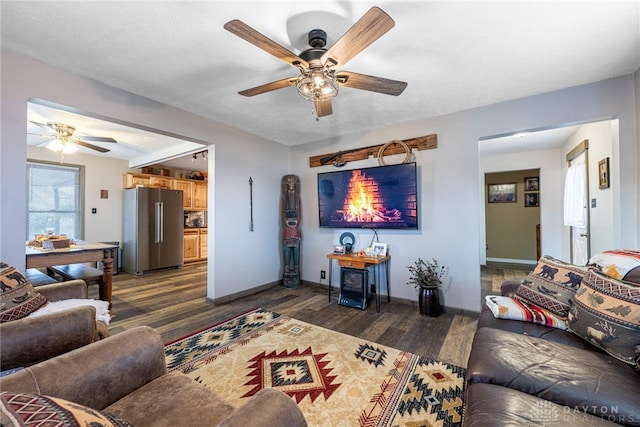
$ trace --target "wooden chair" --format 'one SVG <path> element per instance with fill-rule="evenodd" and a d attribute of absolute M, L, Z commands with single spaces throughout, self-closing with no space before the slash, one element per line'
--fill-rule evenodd
<path fill-rule="evenodd" d="M 50 276 L 35 268 L 29 268 L 31 269 L 26 269 L 25 276 L 34 286 L 38 286 L 52 284 L 59 282 L 55 278 Z"/>
<path fill-rule="evenodd" d="M 109 300 L 105 292 L 106 292 L 104 284 L 104 274 L 102 270 L 83 264 L 66 264 L 47 267 L 47 274 L 52 277 L 60 276 L 64 281 L 75 280 L 83 280 L 87 286 L 96 285 L 96 283 L 99 287 L 99 298 L 102 300 Z"/>

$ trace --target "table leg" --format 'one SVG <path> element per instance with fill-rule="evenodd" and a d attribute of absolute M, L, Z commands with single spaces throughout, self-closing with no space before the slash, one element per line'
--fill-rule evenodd
<path fill-rule="evenodd" d="M 331 259 L 329 259 L 328 284 L 328 301 L 331 302 L 332 280 L 332 266 L 333 260 Z"/>
<path fill-rule="evenodd" d="M 112 266 L 113 262 L 114 250 L 112 249 L 104 250 L 103 257 L 103 283 L 99 290 L 99 296 L 100 300 L 109 301 L 109 308 L 111 311 L 112 305 Z"/>
<path fill-rule="evenodd" d="M 384 263 L 385 273 L 385 283 L 387 292 L 388 302 L 389 304 L 390 302 L 390 291 L 389 286 L 390 280 L 390 276 L 389 261 L 388 261 Z"/>
<path fill-rule="evenodd" d="M 380 280 L 380 264 L 376 264 L 374 267 L 374 277 L 376 289 L 376 310 L 379 314 L 380 310 L 380 298 L 381 286 L 377 286 L 381 283 Z"/>

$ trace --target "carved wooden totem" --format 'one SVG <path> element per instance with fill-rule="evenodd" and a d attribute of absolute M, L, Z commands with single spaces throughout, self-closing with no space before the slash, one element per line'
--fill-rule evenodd
<path fill-rule="evenodd" d="M 284 262 L 283 275 L 283 286 L 289 288 L 294 288 L 300 286 L 300 244 L 301 240 L 300 221 L 301 217 L 300 204 L 300 179 L 295 175 L 286 175 L 282 178 L 281 185 L 281 202 L 280 207 L 281 211 L 282 229 L 283 258 Z"/>

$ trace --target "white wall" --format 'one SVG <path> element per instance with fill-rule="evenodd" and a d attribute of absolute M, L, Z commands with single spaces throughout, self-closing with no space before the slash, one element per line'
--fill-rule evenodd
<path fill-rule="evenodd" d="M 318 171 L 331 170 L 332 166 L 308 168 L 308 157 L 342 150 L 435 133 L 438 137 L 438 149 L 416 152 L 421 182 L 420 194 L 421 228 L 418 232 L 381 232 L 380 240 L 389 243 L 391 258 L 391 296 L 416 300 L 414 289 L 406 285 L 408 274 L 406 267 L 418 257 L 435 257 L 449 267 L 449 286 L 444 293 L 444 304 L 451 307 L 476 311 L 480 309 L 480 229 L 485 226 L 480 213 L 478 141 L 483 136 L 497 135 L 521 130 L 554 127 L 562 124 L 583 123 L 618 117 L 620 126 L 620 147 L 613 155 L 620 159 L 620 188 L 611 189 L 619 203 L 614 214 L 613 241 L 617 247 L 638 247 L 638 185 L 636 159 L 634 76 L 623 77 L 438 117 L 395 125 L 367 133 L 292 148 L 292 172 L 300 177 L 302 185 L 303 221 L 303 267 L 303 280 L 318 281 L 320 270 L 327 268 L 326 256 L 342 230 L 331 231 L 318 229 L 316 180 Z M 562 181 L 559 164 L 549 167 L 558 171 L 541 180 L 541 188 L 552 188 L 551 180 Z M 543 210 L 543 220 L 547 225 L 562 220 Z M 374 165 L 373 160 L 350 163 L 344 168 Z M 556 251 L 557 243 L 544 242 L 545 250 Z M 340 114 L 340 109 L 334 108 L 335 114 Z M 532 164 L 528 168 L 544 166 Z"/>
<path fill-rule="evenodd" d="M 614 240 L 614 215 L 615 210 L 614 197 L 615 190 L 619 184 L 619 158 L 613 155 L 614 147 L 618 145 L 617 127 L 617 120 L 611 120 L 583 125 L 567 140 L 563 147 L 561 155 L 563 184 L 568 166 L 565 155 L 585 139 L 589 141 L 588 157 L 589 161 L 589 204 L 592 199 L 596 199 L 596 208 L 590 208 L 590 225 L 589 232 L 591 248 L 591 255 L 610 249 L 621 249 Z M 610 179 L 610 188 L 599 190 L 598 171 L 598 162 L 606 157 L 610 157 L 610 169 L 613 173 Z M 563 226 L 562 230 L 564 242 L 563 259 L 570 260 L 569 256 L 571 243 L 569 231 L 570 227 Z"/>
<path fill-rule="evenodd" d="M 137 124 L 210 143 L 209 254 L 208 297 L 216 298 L 278 280 L 280 268 L 280 256 L 278 251 L 279 199 L 280 178 L 289 172 L 289 149 L 283 145 L 221 125 L 199 116 L 122 91 L 39 62 L 2 48 L 1 55 L 1 97 L 2 101 L 0 169 L 0 259 L 22 269 L 25 263 L 24 248 L 26 224 L 26 145 L 27 103 L 31 97 L 75 108 L 81 111 Z M 248 176 L 254 178 L 254 210 L 256 217 L 256 231 L 250 234 L 248 225 L 249 215 Z M 121 206 L 104 204 L 104 210 L 99 210 L 101 218 L 109 216 L 121 216 Z M 86 170 L 90 181 L 102 179 L 103 170 L 93 164 Z M 108 172 L 109 182 L 121 179 L 119 170 Z M 87 229 L 87 235 L 102 239 L 103 233 Z M 87 197 L 89 203 L 94 195 L 90 193 Z"/>

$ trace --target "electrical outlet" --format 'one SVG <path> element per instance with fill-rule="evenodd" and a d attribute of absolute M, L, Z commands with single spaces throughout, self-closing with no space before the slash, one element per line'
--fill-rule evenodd
<path fill-rule="evenodd" d="M 321 279 L 326 279 L 326 272 L 325 270 L 321 270 L 321 271 L 320 275 Z"/>

